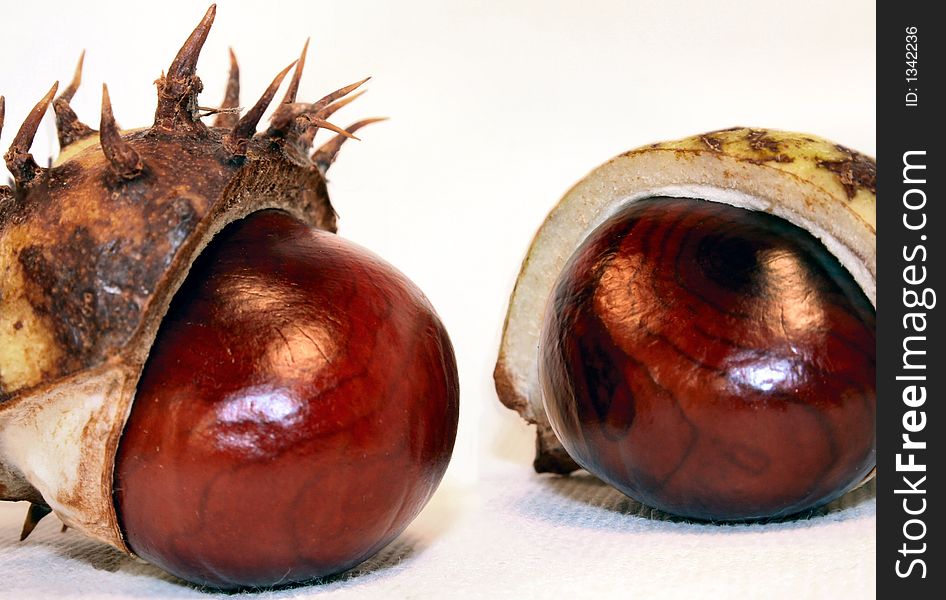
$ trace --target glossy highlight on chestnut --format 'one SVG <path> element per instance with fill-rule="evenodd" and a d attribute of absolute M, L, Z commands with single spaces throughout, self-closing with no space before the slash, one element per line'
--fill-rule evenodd
<path fill-rule="evenodd" d="M 716 203 L 690 199 L 652 198 L 631 203 L 596 229 L 575 253 L 559 277 L 545 317 L 540 346 L 539 370 L 545 405 L 555 433 L 578 464 L 643 503 L 677 515 L 707 520 L 736 520 L 784 516 L 831 501 L 860 483 L 875 465 L 875 317 L 872 305 L 842 266 L 811 234 L 774 216 Z"/>
<path fill-rule="evenodd" d="M 221 588 L 291 583 L 340 572 L 363 561 L 396 537 L 424 506 L 447 468 L 456 433 L 458 413 L 458 382 L 453 350 L 445 330 L 421 292 L 391 266 L 361 248 L 330 233 L 314 230 L 283 213 L 267 210 L 229 226 L 199 258 L 165 318 L 141 380 L 116 459 L 115 495 L 122 529 L 133 552 L 187 580 Z"/>

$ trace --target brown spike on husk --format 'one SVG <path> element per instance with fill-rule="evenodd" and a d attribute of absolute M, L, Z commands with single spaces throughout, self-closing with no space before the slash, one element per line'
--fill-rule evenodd
<path fill-rule="evenodd" d="M 360 140 L 350 132 L 323 119 L 312 116 L 308 116 L 308 121 L 312 127 L 327 129 L 350 139 Z"/>
<path fill-rule="evenodd" d="M 64 149 L 76 141 L 84 138 L 95 133 L 94 129 L 80 121 L 71 107 L 70 103 L 81 83 L 85 52 L 83 49 L 76 67 L 73 78 L 69 85 L 53 102 L 53 107 L 56 117 L 56 124 L 60 149 Z"/>
<path fill-rule="evenodd" d="M 160 129 L 185 131 L 206 130 L 199 118 L 197 107 L 197 97 L 202 88 L 202 82 L 196 74 L 196 67 L 200 52 L 206 40 L 215 17 L 216 4 L 210 6 L 202 19 L 182 46 L 169 68 L 167 74 L 158 80 L 158 104 L 155 114 L 154 126 Z"/>
<path fill-rule="evenodd" d="M 122 138 L 113 114 L 107 87 L 103 83 L 100 131 L 100 141 L 103 152 L 110 163 L 113 173 L 124 179 L 133 179 L 142 172 L 143 165 L 138 153 L 126 142 Z"/>
<path fill-rule="evenodd" d="M 51 508 L 44 504 L 31 503 L 24 521 L 23 527 L 20 536 L 20 541 L 24 541 L 30 535 L 41 520 L 52 512 Z"/>
<path fill-rule="evenodd" d="M 73 78 L 69 85 L 59 96 L 59 98 L 65 100 L 67 103 L 71 101 L 81 84 L 83 67 L 85 54 L 85 50 L 82 51 L 75 69 Z"/>
<path fill-rule="evenodd" d="M 296 64 L 294 72 L 282 101 L 283 104 L 295 102 L 302 76 L 308 47 L 311 39 L 307 38 L 299 58 Z"/>
<path fill-rule="evenodd" d="M 35 161 L 29 151 L 40 123 L 57 91 L 59 82 L 55 82 L 47 93 L 33 108 L 21 126 L 4 158 L 7 166 L 18 186 L 22 186 L 31 182 L 42 170 Z"/>
<path fill-rule="evenodd" d="M 349 104 L 364 94 L 368 90 L 363 90 L 341 99 L 327 106 L 319 111 L 315 116 L 322 119 L 327 119 L 336 112 Z"/>
<path fill-rule="evenodd" d="M 279 136 L 285 133 L 296 118 L 305 114 L 315 114 L 324 109 L 333 102 L 345 96 L 367 82 L 371 78 L 369 77 L 334 91 L 314 103 L 308 104 L 303 103 L 283 104 L 279 107 L 273 117 L 271 126 L 266 135 Z"/>
<path fill-rule="evenodd" d="M 0 214 L 1 216 L 4 204 L 7 200 L 13 197 L 12 189 L 8 186 L 4 185 L 0 185 Z M 0 96 L 0 134 L 2 134 L 3 127 L 5 116 L 5 100 L 4 96 Z"/>
<path fill-rule="evenodd" d="M 320 111 L 331 104 L 333 102 L 347 95 L 371 79 L 370 76 L 359 81 L 334 91 L 328 94 L 313 104 L 317 112 Z"/>
<path fill-rule="evenodd" d="M 324 174 L 335 160 L 340 149 L 347 139 L 354 136 L 339 134 L 327 142 L 315 151 L 312 156 L 312 160 L 321 172 Z M 348 134 L 352 134 L 362 128 L 373 123 L 387 120 L 386 116 L 361 120 L 355 123 L 346 128 Z"/>
<path fill-rule="evenodd" d="M 297 63 L 294 61 L 277 75 L 254 106 L 240 119 L 229 134 L 224 138 L 224 147 L 235 156 L 245 156 L 247 141 L 256 133 L 256 128 L 264 113 L 275 96 L 278 89 L 288 72 Z"/>
<path fill-rule="evenodd" d="M 181 47 L 168 69 L 167 77 L 173 80 L 191 76 L 196 73 L 196 67 L 199 56 L 214 21 L 216 12 L 216 4 L 212 4 L 207 10 L 201 20 Z"/>
<path fill-rule="evenodd" d="M 344 135 L 351 135 L 343 129 L 321 118 L 315 116 L 318 112 L 314 104 L 294 103 L 296 104 L 284 104 L 279 107 L 272 117 L 273 124 L 267 132 L 267 135 L 275 137 L 283 136 L 290 128 L 297 118 L 301 117 L 305 117 L 309 127 L 314 126 L 328 129 Z"/>
<path fill-rule="evenodd" d="M 289 129 L 286 133 L 282 133 L 281 144 L 292 159 L 298 164 L 307 164 L 311 162 L 309 156 L 311 146 L 319 128 L 328 129 L 348 138 L 359 139 L 341 128 L 323 119 L 306 114 L 302 114 L 300 118 L 291 122 Z"/>
<path fill-rule="evenodd" d="M 218 113 L 213 123 L 214 127 L 231 129 L 236 125 L 239 120 L 239 113 L 235 110 L 239 107 L 240 79 L 239 65 L 235 53 L 231 47 L 229 53 L 230 67 L 228 80 L 223 101 L 220 108 L 225 110 Z"/>
<path fill-rule="evenodd" d="M 292 103 L 290 104 L 280 104 L 271 117 L 271 123 L 266 133 L 267 136 L 276 137 L 281 136 L 288 131 L 297 117 L 312 111 L 312 104 L 300 103 Z"/>
<path fill-rule="evenodd" d="M 301 130 L 295 142 L 296 147 L 303 149 L 307 155 L 314 141 L 315 136 L 319 128 L 318 124 L 310 123 Z M 326 120 L 333 114 L 365 93 L 365 89 L 335 102 L 318 112 L 315 116 L 321 119 Z"/>

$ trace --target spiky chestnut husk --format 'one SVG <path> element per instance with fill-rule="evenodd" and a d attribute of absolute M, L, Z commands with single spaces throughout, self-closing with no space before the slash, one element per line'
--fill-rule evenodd
<path fill-rule="evenodd" d="M 196 62 L 216 13 L 212 5 L 157 83 L 158 103 L 153 126 L 143 130 L 119 131 L 105 88 L 99 132 L 81 123 L 68 105 L 81 79 L 81 60 L 72 84 L 56 99 L 57 85 L 32 109 L 5 156 L 16 185 L 0 187 L 0 486 L 0 500 L 34 502 L 24 532 L 51 508 L 67 525 L 128 552 L 113 506 L 113 478 L 116 450 L 134 398 L 136 386 L 162 318 L 197 256 L 226 225 L 263 209 L 276 208 L 311 226 L 334 233 L 337 217 L 329 201 L 324 174 L 344 141 L 371 120 L 361 121 L 343 130 L 324 120 L 350 100 L 345 97 L 364 81 L 334 91 L 313 104 L 295 102 L 303 60 L 298 61 L 287 92 L 275 111 L 271 127 L 257 135 L 257 125 L 292 65 L 278 75 L 257 103 L 238 118 L 239 77 L 235 57 L 224 103 L 212 128 L 205 125 L 196 99 L 203 86 L 196 74 Z M 28 151 L 41 119 L 50 104 L 55 108 L 62 152 L 56 164 L 41 168 Z M 308 148 L 318 127 L 335 131 L 339 134 L 312 154 Z M 5 116 L 0 96 L 0 128 Z"/>
<path fill-rule="evenodd" d="M 873 304 L 876 292 L 875 253 L 876 163 L 872 158 L 812 135 L 751 128 L 733 128 L 639 148 L 610 160 L 575 185 L 550 213 L 536 235 L 525 258 L 510 301 L 494 376 L 499 400 L 537 427 L 535 469 L 539 472 L 568 473 L 579 468 L 553 432 L 543 402 L 538 370 L 539 346 L 545 308 L 556 281 L 570 257 L 595 228 L 619 210 L 638 200 L 659 196 L 701 199 L 774 214 L 814 235 L 840 261 Z"/>

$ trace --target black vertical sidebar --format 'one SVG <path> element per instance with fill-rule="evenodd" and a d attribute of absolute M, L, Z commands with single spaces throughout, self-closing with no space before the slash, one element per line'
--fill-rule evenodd
<path fill-rule="evenodd" d="M 944 134 L 944 99 L 943 89 L 945 23 L 933 13 L 938 3 L 881 0 L 878 4 L 877 32 L 878 264 L 878 308 L 877 539 L 877 581 L 878 597 L 904 599 L 941 598 L 946 591 L 946 566 L 941 560 L 946 539 L 943 529 L 944 497 L 938 492 L 946 469 L 946 413 L 940 406 L 946 401 L 946 325 L 946 287 L 946 255 L 943 250 L 946 225 L 943 191 L 945 153 L 936 140 Z"/>

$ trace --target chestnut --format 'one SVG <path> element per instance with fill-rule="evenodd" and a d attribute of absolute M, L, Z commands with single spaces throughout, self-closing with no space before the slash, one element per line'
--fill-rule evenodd
<path fill-rule="evenodd" d="M 118 450 L 114 485 L 119 522 L 132 552 L 187 580 L 223 589 L 302 581 L 346 570 L 374 554 L 402 531 L 426 503 L 447 468 L 456 432 L 458 411 L 457 369 L 447 333 L 420 291 L 386 262 L 336 235 L 314 229 L 283 213 L 265 210 L 229 226 L 203 251 L 174 299 L 150 352 Z"/>
<path fill-rule="evenodd" d="M 745 520 L 784 517 L 828 502 L 872 477 L 875 463 L 875 240 L 876 164 L 869 157 L 811 135 L 760 129 L 734 128 L 639 148 L 602 165 L 570 190 L 541 226 L 526 257 L 510 302 L 495 377 L 499 398 L 537 427 L 536 471 L 565 474 L 582 467 L 636 500 L 669 513 L 702 520 Z"/>
<path fill-rule="evenodd" d="M 60 94 L 55 84 L 24 120 L 4 158 L 15 183 L 0 190 L 0 500 L 31 502 L 21 537 L 52 512 L 70 528 L 152 562 L 193 583 L 224 589 L 295 583 L 342 571 L 364 560 L 398 535 L 428 501 L 447 467 L 456 434 L 458 411 L 457 369 L 450 341 L 432 306 L 407 278 L 375 255 L 335 235 L 337 216 L 328 196 L 326 175 L 344 142 L 373 118 L 340 129 L 326 119 L 354 99 L 363 79 L 309 103 L 296 100 L 306 52 L 278 74 L 256 102 L 240 115 L 238 64 L 231 52 L 231 73 L 221 107 L 201 109 L 196 63 L 216 13 L 212 5 L 157 83 L 158 101 L 152 126 L 124 132 L 118 128 L 105 87 L 98 131 L 82 123 L 69 104 L 81 83 L 81 60 L 72 82 Z M 50 105 L 55 110 L 61 152 L 55 164 L 40 167 L 29 151 L 40 122 Z M 264 131 L 256 128 L 291 69 L 293 74 Z M 338 134 L 312 151 L 313 140 L 322 129 Z M 6 115 L 0 96 L 0 129 Z"/>
<path fill-rule="evenodd" d="M 626 494 L 669 513 L 698 519 L 725 520 L 783 516 L 833 500 L 863 480 L 875 464 L 875 322 L 873 306 L 835 258 L 809 233 L 777 217 L 717 203 L 682 198 L 652 198 L 632 203 L 604 222 L 581 245 L 560 274 L 545 314 L 538 367 L 545 405 L 552 428 L 574 461 Z"/>

